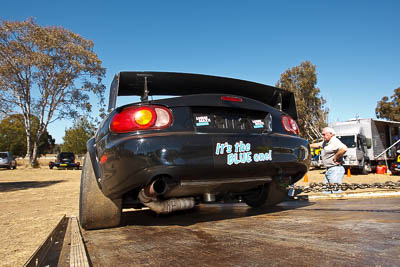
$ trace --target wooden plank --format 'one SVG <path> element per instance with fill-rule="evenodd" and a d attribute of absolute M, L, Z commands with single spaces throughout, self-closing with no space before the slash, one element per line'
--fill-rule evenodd
<path fill-rule="evenodd" d="M 71 237 L 70 258 L 70 266 L 73 267 L 89 267 L 89 262 L 84 245 L 81 234 L 77 219 L 76 217 L 72 217 L 70 218 L 71 228 Z"/>
<path fill-rule="evenodd" d="M 54 266 L 61 267 L 69 267 L 70 265 L 70 254 L 71 238 L 71 234 L 70 236 L 71 230 L 71 219 L 72 218 L 68 217 L 68 224 L 66 230 L 66 234 L 65 234 L 63 243 L 59 257 L 58 263 Z M 52 266 L 54 265 L 49 265 Z"/>

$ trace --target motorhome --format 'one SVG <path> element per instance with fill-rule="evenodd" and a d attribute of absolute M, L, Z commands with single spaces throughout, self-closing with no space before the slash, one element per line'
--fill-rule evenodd
<path fill-rule="evenodd" d="M 337 137 L 349 148 L 344 157 L 344 168 L 358 169 L 363 173 L 367 173 L 376 170 L 376 166 L 383 165 L 391 166 L 391 164 L 397 160 L 397 155 L 396 151 L 400 148 L 400 142 L 396 143 L 399 139 L 400 122 L 381 120 L 369 118 L 367 119 L 353 119 L 348 121 L 331 123 L 331 127 L 335 130 Z"/>

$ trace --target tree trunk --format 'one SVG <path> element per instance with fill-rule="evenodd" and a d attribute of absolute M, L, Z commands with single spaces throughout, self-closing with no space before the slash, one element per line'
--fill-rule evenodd
<path fill-rule="evenodd" d="M 25 157 L 29 159 L 29 162 L 31 166 L 31 161 L 32 157 L 31 156 L 31 143 L 30 136 L 28 131 L 26 131 L 27 146 L 27 150 L 26 155 Z"/>
<path fill-rule="evenodd" d="M 38 168 L 39 166 L 37 159 L 38 153 L 38 143 L 35 139 L 35 141 L 33 145 L 33 149 L 32 156 L 30 162 L 30 166 L 33 168 Z"/>
<path fill-rule="evenodd" d="M 32 151 L 31 132 L 31 127 L 30 114 L 24 112 L 23 114 L 25 127 L 27 142 L 27 150 L 26 157 L 28 158 L 30 166 L 32 166 Z M 20 108 L 23 110 L 23 107 Z"/>
<path fill-rule="evenodd" d="M 35 135 L 35 140 L 33 144 L 33 149 L 31 161 L 30 163 L 32 168 L 38 168 L 39 166 L 39 164 L 37 160 L 38 156 L 38 147 L 40 142 L 40 138 L 44 131 L 45 130 L 39 129 L 36 136 Z"/>

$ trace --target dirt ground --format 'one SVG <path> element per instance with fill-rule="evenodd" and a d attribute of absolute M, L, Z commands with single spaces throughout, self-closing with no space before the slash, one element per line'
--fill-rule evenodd
<path fill-rule="evenodd" d="M 45 167 L 38 169 L 31 169 L 18 167 L 16 170 L 10 170 L 0 169 L 0 201 L 1 205 L 0 222 L 0 257 L 2 260 L 0 266 L 19 266 L 23 265 L 47 237 L 60 220 L 64 214 L 68 216 L 74 215 L 78 216 L 79 187 L 81 171 L 73 170 L 59 170 L 55 169 L 51 170 Z M 343 182 L 350 183 L 370 183 L 390 181 L 396 182 L 400 180 L 400 176 L 382 175 L 371 174 L 369 175 L 356 175 L 354 174 L 350 177 L 344 176 Z M 298 184 L 303 186 L 313 182 L 323 182 L 324 170 L 313 170 L 308 173 L 308 182 L 306 183 L 303 178 Z"/>
<path fill-rule="evenodd" d="M 0 222 L 0 257 L 2 260 L 0 266 L 22 266 L 29 258 L 47 237 L 60 220 L 64 214 L 68 215 L 78 215 L 78 209 L 80 178 L 81 171 L 75 170 L 52 170 L 44 167 L 40 169 L 32 169 L 18 168 L 15 170 L 10 170 L 0 169 L 0 201 L 1 205 Z"/>

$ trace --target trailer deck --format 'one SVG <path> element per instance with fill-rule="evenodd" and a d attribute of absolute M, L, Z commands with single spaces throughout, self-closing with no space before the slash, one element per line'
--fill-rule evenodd
<path fill-rule="evenodd" d="M 129 211 L 124 213 L 124 226 L 116 228 L 80 232 L 76 217 L 62 219 L 68 222 L 59 224 L 57 232 L 62 236 L 61 228 L 65 229 L 63 245 L 58 244 L 58 256 L 54 256 L 56 249 L 47 249 L 49 257 L 56 258 L 58 266 L 112 266 L 128 265 L 185 266 L 189 265 L 214 266 L 309 265 L 397 265 L 400 261 L 400 198 L 378 198 L 376 199 L 347 199 L 312 202 L 304 201 L 287 201 L 272 209 L 252 209 L 243 204 L 224 204 L 202 205 L 193 210 L 162 216 L 157 216 L 149 210 Z M 34 255 L 26 266 L 46 266 Z"/>

